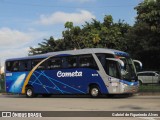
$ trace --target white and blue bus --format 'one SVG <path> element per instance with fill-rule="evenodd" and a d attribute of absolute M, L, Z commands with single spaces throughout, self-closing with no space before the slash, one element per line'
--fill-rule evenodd
<path fill-rule="evenodd" d="M 27 97 L 34 97 L 37 95 L 49 96 L 53 94 L 89 94 L 93 97 L 97 97 L 101 94 L 124 94 L 133 93 L 137 92 L 138 88 L 138 80 L 135 67 L 133 61 L 130 57 L 128 53 L 116 50 L 99 48 L 92 48 L 94 49 L 89 49 L 73 50 L 67 51 L 53 52 L 45 54 L 30 56 L 21 58 L 7 59 L 5 63 L 6 87 L 6 92 L 9 93 L 26 94 Z"/>

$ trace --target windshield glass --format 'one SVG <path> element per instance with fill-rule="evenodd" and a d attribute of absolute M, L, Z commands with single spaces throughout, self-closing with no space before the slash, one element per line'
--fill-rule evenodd
<path fill-rule="evenodd" d="M 122 75 L 121 73 L 122 79 L 129 81 L 131 81 L 135 80 L 136 82 L 137 78 L 135 67 L 132 59 L 128 57 L 121 57 L 121 56 L 118 58 L 124 62 L 124 68 L 122 69 L 123 73 Z"/>

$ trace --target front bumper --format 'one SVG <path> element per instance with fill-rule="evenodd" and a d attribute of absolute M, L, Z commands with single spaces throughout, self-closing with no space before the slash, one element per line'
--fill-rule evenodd
<path fill-rule="evenodd" d="M 121 86 L 120 88 L 120 92 L 123 93 L 137 93 L 139 89 L 139 85 L 138 82 L 120 82 L 120 86 Z"/>

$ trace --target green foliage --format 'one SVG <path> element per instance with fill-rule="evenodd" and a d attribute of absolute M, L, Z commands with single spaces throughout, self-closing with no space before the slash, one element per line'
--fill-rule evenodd
<path fill-rule="evenodd" d="M 4 80 L 5 78 L 4 73 L 0 74 L 0 80 Z"/>
<path fill-rule="evenodd" d="M 151 31 L 155 31 L 160 33 L 160 0 L 143 0 L 145 1 L 141 3 L 135 8 L 137 11 L 137 22 L 143 22 L 149 24 Z"/>
<path fill-rule="evenodd" d="M 64 50 L 60 47 L 60 43 L 62 43 L 60 39 L 58 40 L 54 40 L 54 39 L 52 36 L 48 39 L 44 39 L 44 41 L 43 42 L 38 44 L 40 46 L 36 48 L 30 47 L 29 55 L 33 55 L 46 53 L 55 51 Z"/>
<path fill-rule="evenodd" d="M 66 27 L 64 28 L 72 29 L 73 27 L 73 22 L 66 22 L 64 26 Z"/>
<path fill-rule="evenodd" d="M 103 24 L 105 25 L 103 26 L 110 27 L 112 25 L 113 21 L 113 19 L 111 15 L 107 15 L 109 16 L 105 15 Z"/>
<path fill-rule="evenodd" d="M 160 85 L 158 84 L 156 85 L 142 85 L 139 87 L 139 91 L 140 93 L 151 92 L 155 93 L 160 92 Z"/>
<path fill-rule="evenodd" d="M 159 55 L 160 49 L 160 0 L 145 0 L 139 4 L 135 9 L 137 10 L 137 15 L 135 24 L 132 26 L 130 26 L 122 20 L 117 21 L 119 22 L 114 22 L 112 16 L 110 15 L 105 15 L 103 22 L 98 21 L 95 19 L 91 19 L 93 20 L 89 23 L 90 22 L 85 22 L 85 24 L 81 26 L 83 27 L 75 26 L 74 26 L 73 22 L 66 22 L 64 26 L 65 30 L 61 32 L 63 37 L 62 39 L 55 40 L 52 36 L 48 39 L 43 39 L 45 40 L 37 45 L 39 46 L 35 48 L 31 47 L 30 48 L 29 55 L 41 54 L 44 53 L 64 50 L 68 50 L 88 48 L 109 48 L 116 49 L 128 52 L 133 56 L 131 57 L 141 60 L 145 69 L 152 70 L 160 70 L 160 53 Z"/>
<path fill-rule="evenodd" d="M 132 27 L 126 35 L 126 37 L 128 45 L 128 50 L 133 56 L 133 57 L 138 59 L 142 61 L 143 65 L 145 70 L 160 70 L 160 66 L 156 66 L 159 65 L 160 65 L 160 54 L 159 56 L 160 48 L 160 0 L 143 0 L 145 1 L 141 3 L 135 8 L 137 11 L 137 20 L 133 27 Z"/>
<path fill-rule="evenodd" d="M 43 39 L 45 40 L 41 43 L 39 43 L 37 48 L 30 47 L 29 55 L 41 54 L 44 53 L 56 51 L 65 50 L 79 49 L 88 48 L 102 47 L 105 48 L 112 48 L 116 49 L 125 50 L 123 46 L 126 44 L 125 35 L 130 27 L 127 23 L 124 23 L 124 21 L 118 21 L 118 23 L 114 23 L 111 15 L 104 17 L 104 21 L 102 23 L 96 20 L 97 19 L 92 19 L 92 22 L 90 23 L 86 22 L 81 28 L 78 26 L 74 26 L 72 22 L 66 22 L 64 26 L 65 26 L 66 30 L 62 31 L 63 39 L 54 40 L 53 36 L 48 39 Z"/>

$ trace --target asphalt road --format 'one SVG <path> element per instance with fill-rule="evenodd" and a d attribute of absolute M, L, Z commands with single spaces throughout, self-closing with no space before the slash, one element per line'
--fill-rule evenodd
<path fill-rule="evenodd" d="M 119 96 L 115 98 L 106 98 L 104 97 L 95 99 L 91 98 L 88 97 L 90 96 L 59 96 L 55 95 L 48 98 L 36 97 L 38 98 L 26 98 L 25 96 L 21 95 L 0 95 L 0 111 L 160 111 L 160 96 L 141 96 L 123 97 Z M 129 117 L 131 118 L 126 118 L 125 119 L 132 120 L 156 120 L 160 119 L 160 118 L 144 118 L 146 117 L 140 118 L 135 118 Z M 86 119 L 94 120 L 92 119 L 101 120 L 107 119 L 105 118 L 92 118 L 90 117 Z M 57 117 L 56 120 L 63 120 L 64 118 Z M 83 120 L 85 119 L 81 117 L 75 119 L 79 120 Z M 76 118 L 65 118 L 65 120 L 71 120 Z M 42 119 L 46 119 L 51 120 L 54 118 L 40 118 Z M 112 116 L 111 120 L 116 120 L 117 118 L 113 117 Z M 31 120 L 36 118 L 25 118 L 26 120 L 31 119 Z M 15 120 L 19 120 L 21 118 L 15 118 Z M 125 118 L 118 118 L 120 120 Z M 7 120 L 7 118 L 3 118 L 4 120 L 6 119 Z"/>

